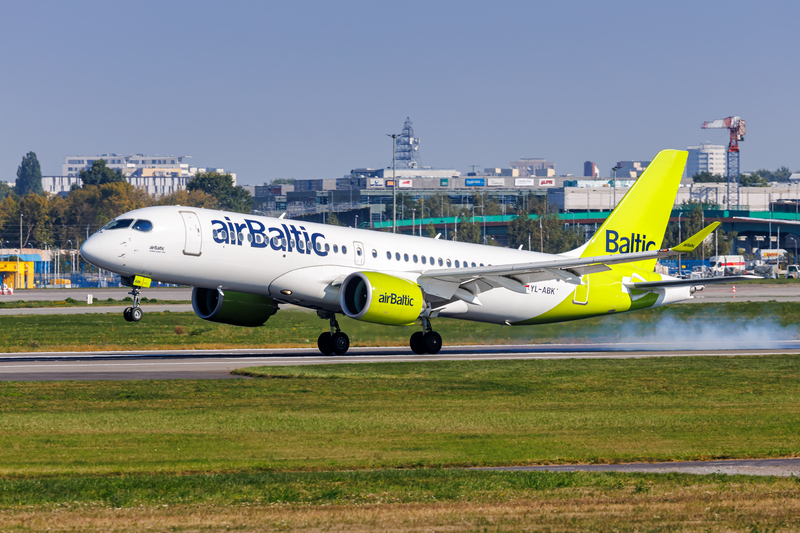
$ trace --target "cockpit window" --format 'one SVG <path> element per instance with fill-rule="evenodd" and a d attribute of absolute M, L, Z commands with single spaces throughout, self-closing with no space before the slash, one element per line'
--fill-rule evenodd
<path fill-rule="evenodd" d="M 123 229 L 129 227 L 133 221 L 133 219 L 119 219 L 113 221 L 106 225 L 104 229 L 110 230 L 117 229 Z"/>
<path fill-rule="evenodd" d="M 141 219 L 137 220 L 133 226 L 133 229 L 144 232 L 148 232 L 153 229 L 153 225 L 150 221 Z"/>

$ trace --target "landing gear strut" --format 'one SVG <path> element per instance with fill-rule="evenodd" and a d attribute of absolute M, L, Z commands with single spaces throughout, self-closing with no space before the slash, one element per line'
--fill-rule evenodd
<path fill-rule="evenodd" d="M 318 315 L 322 318 L 328 318 L 330 322 L 330 332 L 323 332 L 318 338 L 318 347 L 321 353 L 325 355 L 332 355 L 330 354 L 343 355 L 349 350 L 349 337 L 339 329 L 339 325 L 334 313 L 323 314 L 318 312 Z"/>
<path fill-rule="evenodd" d="M 123 315 L 126 321 L 131 322 L 139 322 L 143 316 L 143 312 L 140 306 L 140 289 L 135 285 L 129 293 L 133 298 L 133 307 L 128 307 L 123 311 Z"/>
<path fill-rule="evenodd" d="M 429 318 L 422 316 L 423 331 L 418 331 L 413 334 L 410 339 L 410 346 L 413 352 L 417 354 L 435 354 L 439 352 L 442 346 L 442 338 L 438 333 L 432 330 Z"/>

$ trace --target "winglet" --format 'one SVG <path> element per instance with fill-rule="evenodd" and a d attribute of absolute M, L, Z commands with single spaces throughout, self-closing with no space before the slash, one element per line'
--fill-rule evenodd
<path fill-rule="evenodd" d="M 720 224 L 719 220 L 711 224 L 696 234 L 687 239 L 678 245 L 669 249 L 674 252 L 687 253 L 694 251 Z"/>

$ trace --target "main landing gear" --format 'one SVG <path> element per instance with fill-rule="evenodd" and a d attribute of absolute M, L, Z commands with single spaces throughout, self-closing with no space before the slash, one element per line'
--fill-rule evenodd
<path fill-rule="evenodd" d="M 413 334 L 410 339 L 410 347 L 415 354 L 435 354 L 439 352 L 442 346 L 442 338 L 438 333 L 432 330 L 429 318 L 421 317 L 424 332 L 418 331 Z"/>
<path fill-rule="evenodd" d="M 134 286 L 128 294 L 132 295 L 133 299 L 133 307 L 128 307 L 123 311 L 123 315 L 126 321 L 131 322 L 139 322 L 143 316 L 143 312 L 140 306 L 140 290 L 138 287 Z"/>
<path fill-rule="evenodd" d="M 330 354 L 343 355 L 348 351 L 350 342 L 348 336 L 340 330 L 339 326 L 334 313 L 320 314 L 318 311 L 318 315 L 322 318 L 328 318 L 330 322 L 330 332 L 324 332 L 318 338 L 318 347 L 321 353 L 325 355 L 332 355 Z"/>

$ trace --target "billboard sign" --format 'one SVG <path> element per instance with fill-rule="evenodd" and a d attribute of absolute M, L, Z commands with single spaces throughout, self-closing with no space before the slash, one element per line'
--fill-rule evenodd
<path fill-rule="evenodd" d="M 533 186 L 536 184 L 535 183 L 534 179 L 530 178 L 518 178 L 514 180 L 514 185 L 519 187 L 520 186 Z"/>
<path fill-rule="evenodd" d="M 409 179 L 400 179 L 399 182 L 398 187 L 401 188 L 412 188 L 413 184 L 413 180 Z"/>
<path fill-rule="evenodd" d="M 385 186 L 389 188 L 394 188 L 394 180 L 390 179 L 386 179 L 385 182 Z"/>
<path fill-rule="evenodd" d="M 368 178 L 368 186 L 371 187 L 383 187 L 384 185 L 384 180 L 381 178 Z"/>
<path fill-rule="evenodd" d="M 488 186 L 501 186 L 501 187 L 505 185 L 505 179 L 503 178 L 488 178 Z"/>
<path fill-rule="evenodd" d="M 540 178 L 539 181 L 539 186 L 555 186 L 555 179 L 551 178 Z"/>
<path fill-rule="evenodd" d="M 469 187 L 474 186 L 481 186 L 481 187 L 485 186 L 485 179 L 483 178 L 466 178 L 465 181 L 465 186 Z"/>
<path fill-rule="evenodd" d="M 449 179 L 447 178 L 440 178 L 440 187 L 448 187 L 449 183 Z"/>

